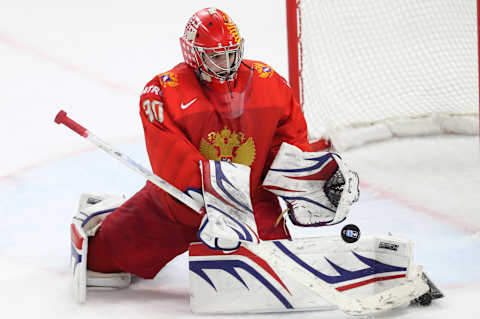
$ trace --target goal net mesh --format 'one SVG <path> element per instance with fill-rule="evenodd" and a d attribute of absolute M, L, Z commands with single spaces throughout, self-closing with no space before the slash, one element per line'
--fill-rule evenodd
<path fill-rule="evenodd" d="M 470 134 L 478 134 L 478 92 L 477 13 L 476 0 L 303 0 L 299 2 L 299 36 L 301 102 L 309 128 L 310 139 L 330 138 L 334 146 L 341 150 L 373 140 L 395 136 L 432 134 L 444 132 Z"/>

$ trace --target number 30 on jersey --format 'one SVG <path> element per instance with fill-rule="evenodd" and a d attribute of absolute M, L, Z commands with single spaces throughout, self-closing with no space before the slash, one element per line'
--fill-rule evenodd
<path fill-rule="evenodd" d="M 163 103 L 157 100 L 150 101 L 149 99 L 145 99 L 143 103 L 143 109 L 148 119 L 153 123 L 154 119 L 155 120 L 160 123 L 164 122 L 163 121 Z"/>

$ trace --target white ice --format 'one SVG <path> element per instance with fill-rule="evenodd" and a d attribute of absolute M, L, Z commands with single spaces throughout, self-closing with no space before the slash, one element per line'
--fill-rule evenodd
<path fill-rule="evenodd" d="M 245 1 L 84 1 L 79 2 L 48 0 L 40 1 L 6 1 L 0 3 L 0 117 L 1 154 L 0 159 L 0 310 L 2 318 L 192 318 L 344 318 L 339 311 L 272 314 L 198 316 L 190 312 L 188 301 L 188 276 L 186 255 L 179 256 L 162 270 L 154 280 L 138 280 L 128 289 L 113 291 L 89 291 L 87 305 L 76 305 L 70 287 L 70 247 L 68 226 L 81 192 L 94 191 L 132 195 L 143 185 L 144 180 L 70 131 L 53 123 L 53 118 L 60 109 L 66 110 L 70 116 L 144 165 L 148 164 L 138 112 L 138 95 L 145 83 L 182 60 L 178 39 L 189 16 L 200 7 L 215 6 L 222 8 L 236 20 L 246 41 L 246 57 L 267 61 L 281 74 L 287 76 L 287 63 L 284 1 L 279 0 Z M 402 139 L 373 144 L 342 154 L 359 172 L 361 179 L 361 200 L 352 211 L 348 221 L 359 226 L 363 234 L 392 234 L 412 238 L 416 244 L 415 262 L 421 265 L 447 296 L 427 308 L 409 308 L 379 316 L 395 318 L 480 318 L 480 310 L 476 304 L 480 296 L 480 162 L 478 137 L 443 136 L 439 137 Z M 325 229 L 308 230 L 293 228 L 296 237 L 339 234 L 340 225 Z"/>

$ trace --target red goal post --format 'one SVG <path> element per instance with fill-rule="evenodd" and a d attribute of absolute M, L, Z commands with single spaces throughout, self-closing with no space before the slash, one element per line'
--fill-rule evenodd
<path fill-rule="evenodd" d="M 478 11 L 477 0 L 400 0 L 396 1 L 366 0 L 347 1 L 337 0 L 286 0 L 289 70 L 289 81 L 304 112 L 309 128 L 309 138 L 312 143 L 323 138 L 331 141 L 334 147 L 340 151 L 374 141 L 395 137 L 443 134 L 458 134 L 479 135 L 479 122 Z"/>

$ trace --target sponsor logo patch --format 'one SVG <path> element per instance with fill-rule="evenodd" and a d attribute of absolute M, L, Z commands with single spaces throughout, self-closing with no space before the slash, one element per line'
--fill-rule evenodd
<path fill-rule="evenodd" d="M 185 110 L 186 109 L 191 105 L 198 99 L 196 98 L 193 99 L 189 102 L 187 104 L 183 104 L 183 103 L 182 101 L 180 106 L 182 110 Z"/>
<path fill-rule="evenodd" d="M 384 242 L 380 242 L 379 244 L 379 248 L 381 248 L 396 251 L 398 250 L 399 245 L 394 243 Z"/>

